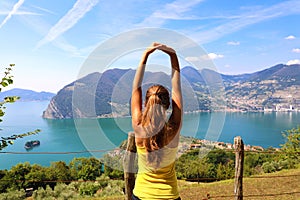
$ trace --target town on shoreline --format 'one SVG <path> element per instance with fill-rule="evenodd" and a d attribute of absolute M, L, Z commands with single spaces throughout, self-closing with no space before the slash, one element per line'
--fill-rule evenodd
<path fill-rule="evenodd" d="M 234 151 L 234 144 L 226 142 L 216 141 L 212 141 L 204 139 L 198 139 L 193 137 L 187 136 L 180 136 L 180 141 L 178 146 L 178 150 L 177 157 L 179 157 L 183 154 L 191 150 L 195 150 L 198 149 L 200 154 L 202 150 L 205 154 L 205 152 L 209 152 L 209 150 L 216 149 L 221 149 L 227 151 Z M 251 152 L 258 152 L 269 151 L 276 152 L 280 151 L 280 148 L 270 147 L 266 149 L 261 146 L 255 145 L 244 144 L 244 151 Z M 122 142 L 121 146 L 108 153 L 111 156 L 119 156 L 126 152 L 127 140 L 126 140 Z"/>

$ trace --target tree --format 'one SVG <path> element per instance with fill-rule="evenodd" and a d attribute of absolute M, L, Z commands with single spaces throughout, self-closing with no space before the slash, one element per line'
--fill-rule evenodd
<path fill-rule="evenodd" d="M 40 187 L 44 187 L 45 188 L 47 184 L 47 182 L 44 182 L 48 180 L 47 173 L 47 172 L 51 170 L 46 171 L 48 169 L 39 165 L 35 164 L 31 166 L 31 169 L 29 173 L 25 175 L 25 180 L 26 180 L 25 184 L 26 188 L 30 188 L 37 189 Z"/>
<path fill-rule="evenodd" d="M 70 162 L 69 166 L 71 173 L 71 174 L 75 179 L 92 180 L 97 180 L 95 179 L 101 175 L 101 172 L 102 164 L 98 159 L 91 157 L 89 158 L 75 158 Z"/>
<path fill-rule="evenodd" d="M 8 189 L 15 190 L 26 189 L 26 176 L 31 170 L 31 166 L 29 162 L 24 162 L 26 163 L 20 163 L 12 167 L 1 180 L 1 181 L 5 181 L 7 183 L 6 188 L 7 186 L 6 190 Z"/>
<path fill-rule="evenodd" d="M 7 137 L 1 137 L 0 142 L 0 150 L 4 149 L 6 147 L 10 144 L 12 144 L 14 143 L 12 142 L 18 138 L 23 138 L 23 137 L 39 133 L 41 131 L 40 129 L 36 129 L 35 131 L 19 134 L 15 134 L 11 136 Z M 13 84 L 13 77 L 11 74 L 12 69 L 15 64 L 10 64 L 10 66 L 6 68 L 5 69 L 4 75 L 2 79 L 0 81 L 0 92 L 1 92 L 3 88 Z M 4 121 L 2 119 L 5 113 L 4 111 L 6 107 L 5 108 L 5 104 L 9 103 L 13 103 L 19 99 L 20 99 L 20 97 L 14 96 L 8 96 L 3 99 L 3 101 L 0 101 L 0 122 Z"/>
<path fill-rule="evenodd" d="M 51 173 L 49 173 L 52 177 L 51 176 L 50 180 L 54 180 L 58 182 L 67 182 L 72 180 L 72 179 L 69 167 L 64 161 L 58 161 L 56 162 L 52 162 L 50 168 Z"/>
<path fill-rule="evenodd" d="M 288 130 L 283 133 L 283 135 L 286 139 L 286 143 L 282 145 L 281 145 L 283 150 L 287 155 L 287 157 L 299 162 L 300 158 L 300 126 L 296 127 L 298 128 L 295 128 Z"/>
<path fill-rule="evenodd" d="M 104 174 L 109 177 L 113 179 L 120 178 L 120 179 L 124 177 L 124 171 L 123 171 L 121 155 L 119 155 L 105 154 L 101 160 L 102 163 L 104 163 Z"/>

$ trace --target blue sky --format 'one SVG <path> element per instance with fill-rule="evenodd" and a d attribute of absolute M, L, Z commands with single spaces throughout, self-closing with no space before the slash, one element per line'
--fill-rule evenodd
<path fill-rule="evenodd" d="M 182 34 L 198 43 L 207 53 L 214 63 L 219 72 L 227 74 L 236 74 L 253 72 L 273 66 L 280 63 L 287 64 L 300 63 L 300 0 L 285 1 L 273 0 L 254 0 L 250 1 L 242 0 L 232 0 L 228 1 L 216 0 L 153 0 L 149 1 L 131 0 L 124 1 L 116 0 L 112 1 L 90 0 L 53 0 L 49 1 L 43 0 L 0 0 L 0 54 L 1 60 L 0 64 L 3 69 L 11 63 L 17 64 L 13 72 L 15 82 L 12 87 L 24 88 L 39 91 L 47 91 L 56 92 L 64 86 L 76 79 L 83 64 L 93 50 L 104 42 L 126 31 L 150 27 L 168 29 Z M 137 53 L 131 63 L 127 63 L 123 65 L 138 65 L 139 54 Z"/>

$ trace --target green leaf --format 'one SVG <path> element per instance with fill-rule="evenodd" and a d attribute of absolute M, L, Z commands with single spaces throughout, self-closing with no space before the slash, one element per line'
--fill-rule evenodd
<path fill-rule="evenodd" d="M 0 109 L 0 117 L 4 116 L 5 112 L 4 111 Z"/>
<path fill-rule="evenodd" d="M 7 83 L 3 81 L 2 83 L 1 81 L 1 85 L 4 87 L 7 87 L 9 85 Z"/>
<path fill-rule="evenodd" d="M 6 80 L 8 81 L 8 84 L 13 84 L 13 80 L 11 79 Z"/>
<path fill-rule="evenodd" d="M 6 97 L 5 96 L 4 101 L 8 103 L 12 103 L 21 98 L 17 96 L 8 96 L 10 97 Z"/>

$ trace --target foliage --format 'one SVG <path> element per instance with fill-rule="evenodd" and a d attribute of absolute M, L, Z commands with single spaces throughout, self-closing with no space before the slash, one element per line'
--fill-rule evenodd
<path fill-rule="evenodd" d="M 283 135 L 286 139 L 286 143 L 282 145 L 282 148 L 285 153 L 286 153 L 287 157 L 292 159 L 298 162 L 299 164 L 300 160 L 300 126 L 296 127 L 298 128 L 295 128 L 288 130 L 283 133 Z"/>
<path fill-rule="evenodd" d="M 203 157 L 200 152 L 199 149 L 195 149 L 188 152 L 184 154 L 177 160 L 176 164 L 176 168 L 177 178 L 182 179 L 194 180 L 194 181 L 198 180 L 207 181 L 221 180 L 231 178 L 234 176 L 234 154 L 231 152 L 227 152 L 223 150 L 219 149 L 214 149 L 207 153 L 207 155 Z"/>
<path fill-rule="evenodd" d="M 220 180 L 232 179 L 234 176 L 235 171 L 234 162 L 235 161 L 231 160 L 230 161 L 224 164 L 219 163 L 217 167 L 216 174 L 217 179 Z"/>
<path fill-rule="evenodd" d="M 6 193 L 2 193 L 0 196 L 0 200 L 23 200 L 25 199 L 25 195 L 26 195 L 24 190 L 21 190 L 17 191 L 13 190 L 11 191 L 10 191 Z"/>
<path fill-rule="evenodd" d="M 72 180 L 72 176 L 71 178 L 70 173 L 69 167 L 66 164 L 66 163 L 62 161 L 58 161 L 56 162 L 52 162 L 50 168 L 51 173 L 52 171 L 52 180 L 57 180 L 55 181 L 60 182 L 71 181 Z"/>
<path fill-rule="evenodd" d="M 11 136 L 7 137 L 1 137 L 0 142 L 0 150 L 4 149 L 6 147 L 10 144 L 13 144 L 13 141 L 17 139 L 18 138 L 23 138 L 23 137 L 39 133 L 41 131 L 40 129 L 36 129 L 36 130 L 29 132 L 21 134 L 15 134 Z M 13 77 L 11 74 L 12 69 L 15 64 L 10 64 L 10 66 L 6 68 L 5 69 L 4 76 L 0 81 L 0 92 L 1 92 L 3 88 L 13 84 Z M 7 96 L 9 97 L 5 97 L 3 101 L 0 102 L 0 122 L 4 121 L 2 119 L 2 118 L 5 114 L 4 110 L 6 109 L 5 104 L 9 103 L 13 103 L 19 99 L 21 97 L 13 96 Z"/>
<path fill-rule="evenodd" d="M 56 185 L 53 191 L 50 186 L 48 186 L 44 189 L 45 188 L 39 188 L 39 189 L 34 191 L 32 197 L 36 200 L 54 200 L 52 199 L 61 200 L 77 199 L 81 199 L 81 198 L 76 189 L 73 185 L 68 185 L 61 183 L 57 185 Z"/>
<path fill-rule="evenodd" d="M 36 164 L 32 165 L 30 172 L 25 175 L 26 182 L 25 183 L 25 187 L 28 188 L 33 188 L 34 190 L 40 188 L 38 187 L 43 187 L 45 188 L 47 184 L 48 183 L 44 182 L 51 179 L 49 178 L 51 170 L 48 169 Z"/>
<path fill-rule="evenodd" d="M 74 179 L 91 180 L 96 180 L 96 178 L 100 176 L 102 172 L 101 173 L 102 163 L 97 159 L 92 157 L 90 158 L 75 158 L 70 162 L 69 166 L 71 173 L 72 177 L 76 178 Z"/>
<path fill-rule="evenodd" d="M 69 199 L 83 199 L 84 197 L 88 197 L 95 196 L 102 197 L 116 195 L 116 194 L 123 195 L 124 181 L 120 180 L 112 180 L 108 177 L 101 175 L 101 177 L 98 177 L 96 181 L 86 181 L 80 180 L 77 182 L 72 182 L 67 185 L 63 183 L 58 184 L 52 189 L 49 185 L 44 188 L 40 187 L 39 189 L 34 191 L 33 195 L 33 199 L 39 200 L 50 199 L 62 199 L 60 200 Z"/>
<path fill-rule="evenodd" d="M 113 155 L 108 154 L 104 155 L 102 159 L 101 159 L 103 163 L 105 163 L 104 167 L 104 171 L 105 175 L 113 179 L 115 179 L 119 178 L 119 179 L 124 177 L 123 167 L 122 166 L 123 162 L 122 162 L 123 160 L 121 156 L 122 155 Z"/>
<path fill-rule="evenodd" d="M 294 161 L 290 159 L 283 159 L 285 160 L 280 159 L 279 161 L 270 161 L 263 163 L 262 168 L 265 174 L 266 173 L 270 173 L 283 170 L 284 169 L 291 169 L 295 167 Z"/>
<path fill-rule="evenodd" d="M 286 139 L 286 143 L 282 145 L 282 150 L 284 154 L 280 156 L 274 157 L 273 155 L 273 159 L 269 159 L 265 161 L 262 165 L 263 172 L 268 173 L 279 171 L 283 169 L 289 169 L 293 168 L 299 163 L 300 157 L 300 126 L 297 127 L 299 128 L 295 128 L 288 130 L 284 131 L 283 135 Z"/>
<path fill-rule="evenodd" d="M 12 167 L 1 180 L 1 184 L 3 182 L 8 182 L 0 187 L 4 189 L 4 186 L 6 186 L 5 190 L 16 190 L 25 189 L 26 175 L 26 174 L 30 172 L 31 168 L 30 164 L 27 162 L 23 163 L 20 163 L 15 166 Z M 4 192 L 2 191 L 0 191 L 0 192 Z"/>
<path fill-rule="evenodd" d="M 56 197 L 53 192 L 58 191 L 63 196 L 67 196 L 76 191 L 78 194 L 87 195 L 92 195 L 100 188 L 106 188 L 109 184 L 110 178 L 101 173 L 102 163 L 95 158 L 91 157 L 92 158 L 74 158 L 68 165 L 62 161 L 52 162 L 49 167 L 45 167 L 35 164 L 31 165 L 27 162 L 18 164 L 9 170 L 0 170 L 0 193 L 4 193 L 13 190 L 24 190 L 27 188 L 33 188 L 33 190 L 38 190 L 35 195 L 40 196 L 42 200 L 46 196 Z M 70 183 L 66 189 L 61 189 L 64 185 L 64 183 Z M 64 190 L 67 193 L 63 193 Z M 87 181 L 89 182 L 82 182 Z"/>
<path fill-rule="evenodd" d="M 249 176 L 259 174 L 263 172 L 263 167 L 262 169 L 263 164 L 269 161 L 271 161 L 279 159 L 279 157 L 277 154 L 269 153 L 263 153 L 249 152 L 245 152 L 244 165 L 244 176 Z"/>
<path fill-rule="evenodd" d="M 98 197 L 102 197 L 120 195 L 124 195 L 124 191 L 123 190 L 125 187 L 124 181 L 118 180 L 113 180 L 109 181 L 107 186 L 97 192 L 96 195 Z"/>
<path fill-rule="evenodd" d="M 101 185 L 97 182 L 84 182 L 80 185 L 79 190 L 80 195 L 87 195 L 91 196 L 95 194 L 101 187 Z"/>

